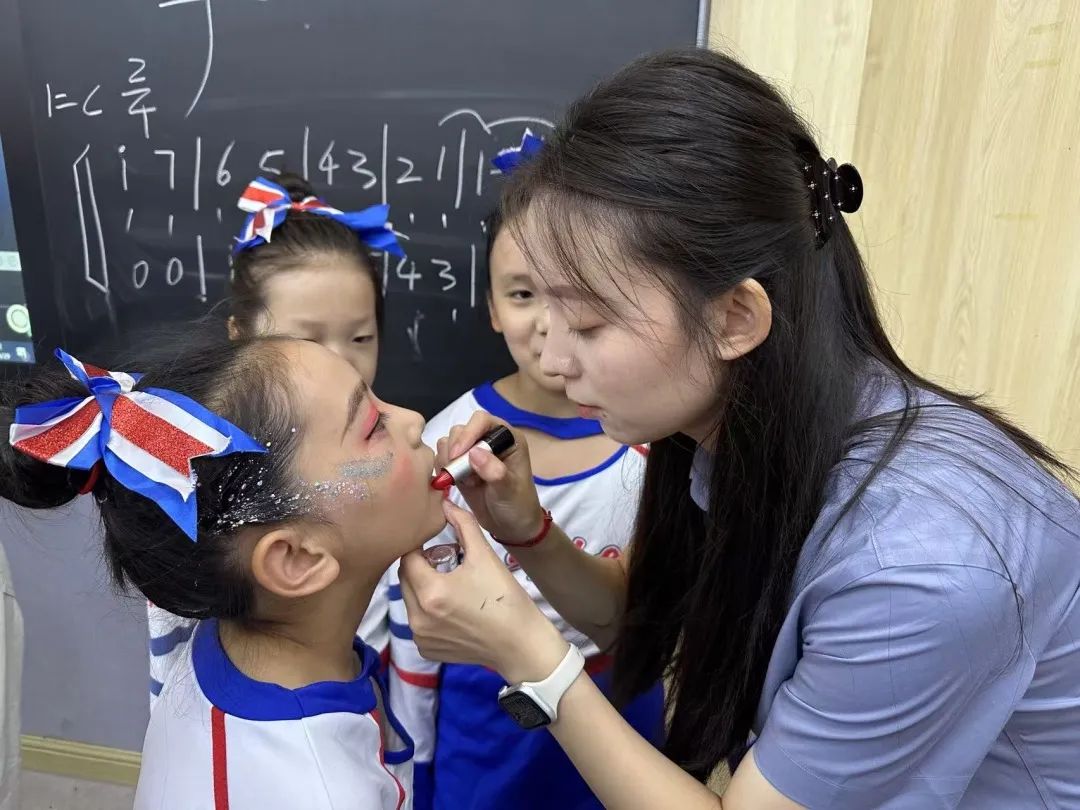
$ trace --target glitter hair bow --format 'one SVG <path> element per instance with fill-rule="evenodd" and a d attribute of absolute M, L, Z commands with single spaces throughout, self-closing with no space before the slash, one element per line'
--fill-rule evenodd
<path fill-rule="evenodd" d="M 271 241 L 272 231 L 284 222 L 289 211 L 301 211 L 327 217 L 341 223 L 355 232 L 364 243 L 373 249 L 404 257 L 404 253 L 388 221 L 389 205 L 377 205 L 355 212 L 344 212 L 330 206 L 316 197 L 308 197 L 299 202 L 294 202 L 285 188 L 262 177 L 258 177 L 250 183 L 238 201 L 238 208 L 250 213 L 237 239 L 234 253 Z"/>
<path fill-rule="evenodd" d="M 17 408 L 9 436 L 10 445 L 19 451 L 51 465 L 89 471 L 93 479 L 101 462 L 117 483 L 155 502 L 194 542 L 197 538 L 196 480 L 191 464 L 194 458 L 243 452 L 266 453 L 266 449 L 244 432 L 187 397 L 165 389 L 132 390 L 142 375 L 108 371 L 83 363 L 59 349 L 55 353 L 73 378 L 85 385 L 91 396 L 61 399 Z"/>
<path fill-rule="evenodd" d="M 539 153 L 544 143 L 543 139 L 533 134 L 530 129 L 526 129 L 523 135 L 521 143 L 518 147 L 510 147 L 499 151 L 491 161 L 494 166 L 504 175 L 508 175 L 519 166 Z"/>

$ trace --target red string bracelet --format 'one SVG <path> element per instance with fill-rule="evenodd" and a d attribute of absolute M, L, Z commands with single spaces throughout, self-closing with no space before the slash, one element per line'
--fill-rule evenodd
<path fill-rule="evenodd" d="M 541 529 L 535 537 L 527 541 L 518 543 L 511 543 L 492 536 L 495 541 L 507 548 L 527 548 L 534 547 L 542 542 L 548 534 L 553 524 L 553 518 L 551 513 L 548 509 L 543 509 L 543 521 Z"/>

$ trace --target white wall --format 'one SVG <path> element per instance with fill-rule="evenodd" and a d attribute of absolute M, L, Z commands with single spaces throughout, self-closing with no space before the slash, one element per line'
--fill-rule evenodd
<path fill-rule="evenodd" d="M 22 705 L 22 733 L 56 737 L 130 750 L 140 750 L 148 716 L 148 680 L 145 602 L 141 597 L 121 597 L 113 591 L 105 573 L 97 514 L 89 498 L 84 497 L 62 510 L 50 513 L 20 510 L 6 504 L 0 508 L 0 541 L 10 561 L 17 599 L 24 617 L 26 642 Z"/>

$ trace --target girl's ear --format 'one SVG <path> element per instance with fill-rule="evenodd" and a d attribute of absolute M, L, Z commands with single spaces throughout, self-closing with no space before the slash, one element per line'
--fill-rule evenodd
<path fill-rule="evenodd" d="M 238 340 L 240 337 L 240 332 L 235 320 L 235 316 L 230 315 L 227 321 L 228 336 L 230 340 Z"/>
<path fill-rule="evenodd" d="M 300 598 L 320 592 L 331 585 L 340 575 L 340 564 L 325 542 L 325 538 L 309 530 L 302 533 L 295 527 L 287 525 L 267 532 L 256 541 L 251 557 L 251 570 L 256 582 L 265 590 L 283 598 Z"/>

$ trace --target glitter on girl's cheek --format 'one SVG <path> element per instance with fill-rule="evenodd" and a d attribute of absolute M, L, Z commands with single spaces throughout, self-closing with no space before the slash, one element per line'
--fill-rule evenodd
<path fill-rule="evenodd" d="M 371 495 L 370 489 L 364 481 L 344 480 L 317 482 L 311 486 L 316 496 L 328 499 L 332 507 L 336 501 L 348 500 L 356 501 L 369 499 Z"/>
<path fill-rule="evenodd" d="M 388 452 L 383 455 L 375 458 L 353 460 L 342 465 L 340 471 L 341 477 L 351 479 L 360 478 L 367 479 L 384 477 L 393 467 L 394 456 L 393 452 Z"/>
<path fill-rule="evenodd" d="M 241 482 L 240 493 L 227 495 L 228 507 L 215 523 L 218 530 L 234 531 L 243 526 L 293 518 L 307 514 L 316 501 L 329 510 L 354 502 L 370 500 L 373 496 L 372 485 L 378 479 L 388 478 L 388 484 L 379 486 L 379 490 L 407 491 L 414 487 L 416 478 L 412 456 L 407 454 L 397 461 L 393 451 L 372 458 L 356 459 L 343 463 L 338 470 L 339 478 L 304 483 L 300 491 L 290 496 L 284 496 L 263 492 L 266 471 L 265 466 L 252 470 L 253 481 Z"/>
<path fill-rule="evenodd" d="M 394 456 L 393 452 L 388 452 L 383 455 L 368 459 L 358 459 L 343 463 L 339 469 L 340 478 L 334 480 L 317 482 L 311 486 L 315 494 L 328 501 L 331 508 L 336 502 L 369 500 L 372 496 L 370 481 L 385 476 L 393 465 Z"/>

